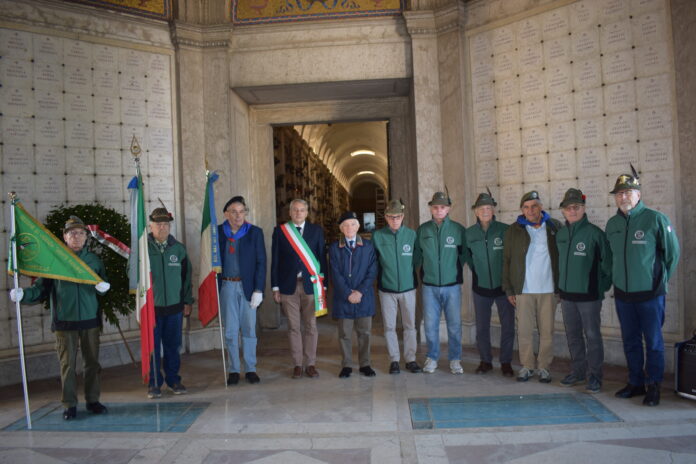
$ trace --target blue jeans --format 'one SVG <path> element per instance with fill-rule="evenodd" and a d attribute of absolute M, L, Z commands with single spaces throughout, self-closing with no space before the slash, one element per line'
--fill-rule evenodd
<path fill-rule="evenodd" d="M 256 372 L 256 353 L 257 339 L 255 334 L 256 320 L 256 310 L 251 307 L 244 294 L 242 282 L 228 281 L 223 280 L 220 295 L 225 340 L 229 356 L 229 372 L 238 374 L 241 370 L 239 351 L 239 334 L 241 329 L 243 355 L 245 366 L 245 372 Z"/>
<path fill-rule="evenodd" d="M 149 384 L 161 387 L 165 381 L 170 388 L 177 384 L 181 383 L 181 378 L 178 374 L 180 366 L 180 356 L 179 351 L 181 346 L 182 338 L 183 311 L 176 314 L 165 316 L 156 316 L 156 325 L 154 331 L 154 363 L 151 363 L 150 378 Z M 163 378 L 161 368 L 165 369 Z"/>
<path fill-rule="evenodd" d="M 615 298 L 617 314 L 619 318 L 625 355 L 629 371 L 629 383 L 636 386 L 662 382 L 664 370 L 664 343 L 661 330 L 665 317 L 665 296 L 661 295 L 645 302 L 634 303 L 621 301 L 619 298 Z M 643 339 L 645 339 L 645 358 L 644 356 Z"/>
<path fill-rule="evenodd" d="M 423 305 L 424 324 L 427 346 L 427 357 L 435 360 L 439 359 L 440 351 L 439 328 L 441 314 L 444 310 L 448 336 L 448 360 L 461 360 L 462 347 L 461 340 L 461 285 L 454 285 L 442 287 L 423 285 L 422 297 Z"/>

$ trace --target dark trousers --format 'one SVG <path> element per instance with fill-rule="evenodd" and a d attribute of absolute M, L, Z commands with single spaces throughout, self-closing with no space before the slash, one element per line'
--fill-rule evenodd
<path fill-rule="evenodd" d="M 492 362 L 492 355 L 490 333 L 490 328 L 492 308 L 493 303 L 495 303 L 498 311 L 498 315 L 501 327 L 500 348 L 499 358 L 501 363 L 511 363 L 513 354 L 513 348 L 515 332 L 515 310 L 505 295 L 494 297 L 489 297 L 480 295 L 473 291 L 473 296 L 476 318 L 476 330 L 477 346 L 480 356 L 480 360 L 488 363 Z"/>
<path fill-rule="evenodd" d="M 664 343 L 661 329 L 665 318 L 665 296 L 661 295 L 645 302 L 634 303 L 628 302 L 615 298 L 617 314 L 619 318 L 625 355 L 629 371 L 629 383 L 635 386 L 662 382 L 664 370 Z M 645 339 L 645 349 L 642 343 Z"/>
<path fill-rule="evenodd" d="M 177 314 L 165 316 L 156 316 L 156 325 L 154 331 L 154 363 L 151 363 L 150 380 L 150 385 L 156 385 L 160 388 L 165 381 L 170 388 L 182 381 L 179 375 L 180 361 L 180 356 L 179 352 L 182 340 L 183 311 Z M 164 376 L 162 375 L 161 368 L 164 368 Z"/>
<path fill-rule="evenodd" d="M 78 347 L 81 349 L 83 361 L 84 391 L 86 403 L 98 402 L 100 395 L 100 376 L 101 367 L 98 360 L 99 356 L 99 343 L 100 327 L 90 329 L 59 331 L 55 331 L 56 341 L 56 348 L 60 364 L 62 391 L 62 404 L 64 408 L 75 407 L 77 403 L 77 378 L 76 374 Z"/>
<path fill-rule="evenodd" d="M 603 342 L 601 331 L 601 300 L 582 302 L 571 301 L 561 299 L 561 305 L 567 341 L 572 363 L 572 372 L 580 378 L 584 378 L 587 372 L 601 382 L 602 378 L 602 366 L 604 357 Z"/>
<path fill-rule="evenodd" d="M 372 316 L 350 319 L 338 319 L 339 344 L 342 356 L 342 367 L 352 367 L 352 333 L 354 329 L 357 335 L 358 347 L 358 355 L 360 367 L 365 367 L 370 365 L 370 340 Z"/>

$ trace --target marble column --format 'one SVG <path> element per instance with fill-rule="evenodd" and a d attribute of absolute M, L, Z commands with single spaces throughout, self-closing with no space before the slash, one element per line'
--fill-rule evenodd
<path fill-rule="evenodd" d="M 413 69 L 412 100 L 414 110 L 416 162 L 418 173 L 419 210 L 420 222 L 430 219 L 427 203 L 434 192 L 444 188 L 442 156 L 442 131 L 440 105 L 440 93 L 438 49 L 434 11 L 405 11 L 404 15 L 408 31 L 411 37 L 411 46 Z"/>

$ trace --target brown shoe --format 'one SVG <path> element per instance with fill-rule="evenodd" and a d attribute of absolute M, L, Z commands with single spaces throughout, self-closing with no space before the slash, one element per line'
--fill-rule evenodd
<path fill-rule="evenodd" d="M 294 379 L 301 378 L 302 376 L 302 367 L 300 366 L 295 366 L 293 371 L 292 378 Z"/>
<path fill-rule="evenodd" d="M 502 363 L 501 366 L 502 375 L 506 377 L 512 377 L 514 376 L 514 372 L 512 368 L 511 363 Z"/>
<path fill-rule="evenodd" d="M 484 374 L 489 371 L 493 369 L 492 363 L 488 362 L 481 361 L 479 365 L 475 371 L 476 374 Z"/>
<path fill-rule="evenodd" d="M 319 374 L 315 367 L 316 366 L 310 365 L 305 370 L 305 375 L 306 373 L 307 377 L 314 378 L 319 377 Z"/>

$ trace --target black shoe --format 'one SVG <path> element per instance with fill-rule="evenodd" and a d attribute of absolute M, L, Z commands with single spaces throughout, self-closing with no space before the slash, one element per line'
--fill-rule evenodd
<path fill-rule="evenodd" d="M 372 377 L 376 376 L 376 372 L 368 365 L 369 366 L 364 366 L 359 368 L 359 372 L 365 376 L 368 377 Z"/>
<path fill-rule="evenodd" d="M 109 411 L 108 410 L 104 405 L 97 401 L 98 402 L 88 403 L 86 405 L 86 409 L 90 412 L 94 414 L 101 414 L 106 413 Z"/>
<path fill-rule="evenodd" d="M 422 372 L 422 368 L 414 361 L 406 363 L 405 367 L 409 372 L 414 373 L 420 373 Z"/>
<path fill-rule="evenodd" d="M 635 386 L 629 383 L 623 388 L 615 393 L 615 397 L 622 398 L 631 398 L 637 396 L 645 395 L 646 391 L 644 385 Z"/>
<path fill-rule="evenodd" d="M 260 379 L 256 372 L 248 372 L 244 375 L 248 383 L 252 384 L 256 384 L 260 382 Z"/>
<path fill-rule="evenodd" d="M 156 399 L 161 397 L 162 396 L 161 389 L 162 388 L 152 385 L 148 387 L 148 398 L 151 399 Z"/>
<path fill-rule="evenodd" d="M 395 361 L 390 363 L 389 372 L 389 374 L 399 374 L 400 372 L 400 370 L 399 363 Z"/>
<path fill-rule="evenodd" d="M 352 368 L 348 367 L 343 367 L 339 374 L 339 378 L 349 378 L 352 372 Z"/>
<path fill-rule="evenodd" d="M 493 368 L 492 363 L 488 362 L 480 361 L 480 365 L 476 368 L 475 373 L 478 374 L 484 374 L 492 370 Z"/>
<path fill-rule="evenodd" d="M 227 386 L 237 385 L 239 381 L 240 376 L 239 373 L 234 372 L 236 373 L 229 373 L 227 381 Z"/>
<path fill-rule="evenodd" d="M 178 383 L 170 387 L 174 395 L 180 395 L 187 394 L 187 390 L 185 386 L 180 383 Z"/>
<path fill-rule="evenodd" d="M 63 418 L 64 420 L 68 420 L 76 418 L 76 407 L 70 407 L 63 410 Z"/>
<path fill-rule="evenodd" d="M 660 386 L 659 382 L 654 384 L 650 384 L 648 385 L 646 394 L 643 400 L 643 404 L 647 406 L 655 406 L 659 405 L 660 399 Z"/>

